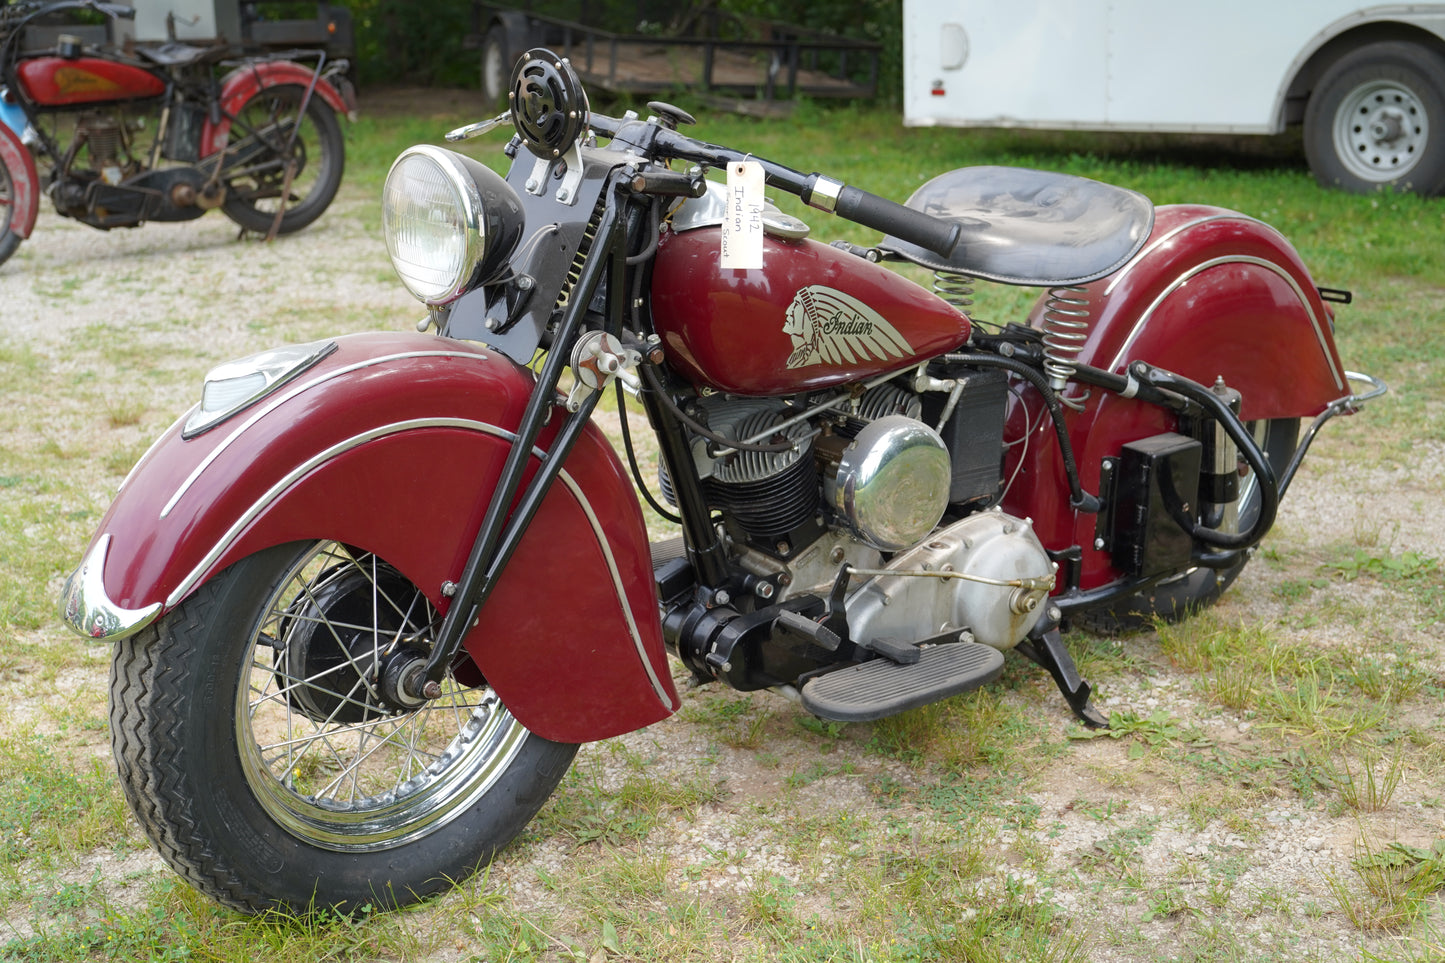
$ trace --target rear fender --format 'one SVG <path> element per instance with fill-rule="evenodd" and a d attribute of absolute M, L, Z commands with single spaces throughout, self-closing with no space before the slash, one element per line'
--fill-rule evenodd
<path fill-rule="evenodd" d="M 84 563 L 67 588 L 67 619 L 75 629 L 103 639 L 125 636 L 172 609 L 227 565 L 272 545 L 329 538 L 380 555 L 421 588 L 442 613 L 450 602 L 443 585 L 458 581 L 534 381 L 527 369 L 470 343 L 412 334 L 361 334 L 335 339 L 338 350 L 266 398 L 203 434 L 184 440 L 180 422 L 162 437 L 132 471 L 103 520 Z M 679 702 L 666 665 L 645 525 L 629 479 L 600 430 L 589 424 L 463 644 L 487 680 L 523 725 L 545 738 L 571 743 L 604 738 L 651 724 L 674 711 Z M 561 418 L 543 432 L 534 455 L 542 455 Z M 95 621 L 97 611 L 122 613 L 119 624 Z M 77 605 L 79 587 L 88 583 L 93 598 Z"/>
<path fill-rule="evenodd" d="M 262 90 L 279 86 L 299 86 L 304 89 L 312 85 L 313 69 L 291 61 L 277 60 L 250 62 L 232 71 L 222 80 L 220 98 L 221 116 L 215 123 L 209 115 L 202 127 L 201 156 L 206 157 L 225 149 L 233 119 L 249 100 Z M 313 96 L 321 97 L 334 111 L 353 120 L 356 114 L 355 97 L 348 84 L 340 88 L 324 77 L 317 80 Z"/>
<path fill-rule="evenodd" d="M 12 189 L 10 202 L 13 207 L 9 229 L 22 238 L 29 238 L 37 218 L 40 192 L 40 183 L 33 157 L 15 132 L 0 122 L 0 160 L 9 172 Z"/>
<path fill-rule="evenodd" d="M 1229 210 L 1178 204 L 1159 208 L 1150 240 L 1121 271 L 1072 292 L 1088 306 L 1089 330 L 1078 357 L 1081 362 L 1122 374 L 1137 359 L 1211 386 L 1218 377 L 1242 394 L 1241 416 L 1245 421 L 1311 417 L 1350 392 L 1333 338 L 1333 316 L 1295 250 L 1281 234 L 1261 222 Z M 1014 446 L 1004 477 L 1015 477 L 1004 504 L 1009 512 L 1034 519 L 1037 534 L 1048 548 L 1082 547 L 1081 588 L 1102 586 L 1117 577 L 1106 552 L 1094 550 L 1096 516 L 1072 510 L 1062 459 L 1049 424 L 1036 399 L 1012 402 L 1010 438 L 1029 434 L 1028 444 Z M 1118 455 L 1125 443 L 1178 428 L 1175 415 L 1156 406 L 1095 390 L 1078 411 L 1066 408 L 1066 420 L 1084 490 L 1097 494 L 1104 460 Z M 1034 308 L 1030 324 L 1044 330 L 1048 294 Z M 1085 390 L 1075 385 L 1067 393 L 1083 397 Z"/>

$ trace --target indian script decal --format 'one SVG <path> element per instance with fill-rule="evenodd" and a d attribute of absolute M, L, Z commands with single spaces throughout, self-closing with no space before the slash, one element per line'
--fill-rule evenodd
<path fill-rule="evenodd" d="M 914 353 L 910 345 L 894 327 L 867 304 L 836 289 L 819 285 L 809 285 L 799 290 L 787 310 L 783 330 L 792 338 L 793 350 L 785 366 L 790 369 L 819 364 L 848 365 L 865 361 L 907 357 Z"/>

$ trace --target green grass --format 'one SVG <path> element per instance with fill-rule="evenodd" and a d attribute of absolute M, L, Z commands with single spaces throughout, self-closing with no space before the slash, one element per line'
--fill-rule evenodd
<path fill-rule="evenodd" d="M 61 336 L 0 328 L 0 876 L 7 931 L 0 935 L 0 960 L 740 960 L 965 961 L 1438 959 L 1442 942 L 1440 826 L 1445 809 L 1445 671 L 1439 639 L 1445 584 L 1436 552 L 1409 542 L 1413 520 L 1436 512 L 1445 489 L 1427 453 L 1445 439 L 1444 200 L 1323 192 L 1305 172 L 1297 143 L 1003 131 L 905 130 L 891 111 L 802 105 L 790 122 L 707 113 L 692 133 L 902 200 L 932 175 L 963 164 L 1017 164 L 1077 173 L 1141 190 L 1159 203 L 1196 202 L 1234 208 L 1272 223 L 1292 239 L 1321 284 L 1354 290 L 1357 303 L 1337 310 L 1337 338 L 1347 366 L 1386 378 L 1391 397 L 1327 428 L 1304 473 L 1344 492 L 1375 471 L 1415 497 L 1401 516 L 1343 525 L 1327 514 L 1282 526 L 1216 612 L 1124 639 L 1071 635 L 1067 642 L 1117 724 L 1104 734 L 1074 726 L 1048 677 L 1019 658 L 987 689 L 873 724 L 823 724 L 769 693 L 689 692 L 680 715 L 651 731 L 585 749 L 553 800 L 490 872 L 417 909 L 389 914 L 238 917 L 207 902 L 146 853 L 112 775 L 105 745 L 105 657 L 55 626 L 54 598 L 129 465 L 192 400 L 201 375 L 225 355 L 345 331 L 409 328 L 421 311 L 359 300 L 352 278 L 390 285 L 375 199 L 395 154 L 476 116 L 366 116 L 348 128 L 347 175 L 337 215 L 361 224 L 309 264 L 311 284 L 289 291 L 271 276 L 295 248 L 226 242 L 227 263 L 195 278 L 184 249 L 158 267 L 132 251 L 112 288 L 100 288 L 85 264 L 50 264 L 26 247 L 0 270 L 4 292 L 39 294 L 85 320 Z M 1333 831 L 1305 895 L 1264 876 L 1281 812 Z M 141 302 L 163 284 L 195 295 L 184 307 L 115 324 L 104 308 Z M 824 239 L 876 240 L 871 232 L 782 199 Z M 1026 309 L 1032 292 L 982 286 L 979 311 L 1003 319 Z M 229 268 L 240 272 L 265 312 L 220 293 Z M 461 148 L 501 167 L 500 133 Z M 1189 839 L 1162 864 L 1150 862 L 1161 840 Z M 1337 935 L 1327 950 L 1307 942 L 1316 930 Z"/>

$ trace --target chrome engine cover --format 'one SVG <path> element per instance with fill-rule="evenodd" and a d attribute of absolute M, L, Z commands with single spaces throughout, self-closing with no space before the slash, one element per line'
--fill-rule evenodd
<path fill-rule="evenodd" d="M 901 415 L 888 415 L 870 422 L 842 449 L 835 467 L 824 475 L 823 498 L 835 514 L 863 542 L 882 551 L 898 551 L 910 547 L 926 537 L 942 517 L 947 507 L 952 474 L 950 455 L 939 434 L 923 422 Z"/>
<path fill-rule="evenodd" d="M 887 574 L 872 577 L 846 600 L 850 636 L 859 644 L 882 637 L 911 642 L 952 631 L 970 632 L 976 641 L 1005 651 L 1021 642 L 1042 616 L 1057 570 L 1027 520 L 1015 518 L 997 509 L 969 516 L 935 533 L 920 545 L 893 558 L 884 569 Z M 946 576 L 907 573 L 954 573 Z"/>

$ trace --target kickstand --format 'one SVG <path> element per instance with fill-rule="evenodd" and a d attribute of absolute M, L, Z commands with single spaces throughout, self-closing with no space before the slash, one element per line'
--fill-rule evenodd
<path fill-rule="evenodd" d="M 1056 627 L 1048 630 L 1038 637 L 1023 640 L 1016 648 L 1019 652 L 1050 672 L 1069 706 L 1080 720 L 1090 728 L 1109 728 L 1108 718 L 1090 705 L 1091 686 L 1079 676 L 1076 665 L 1063 643 L 1059 631 Z"/>

